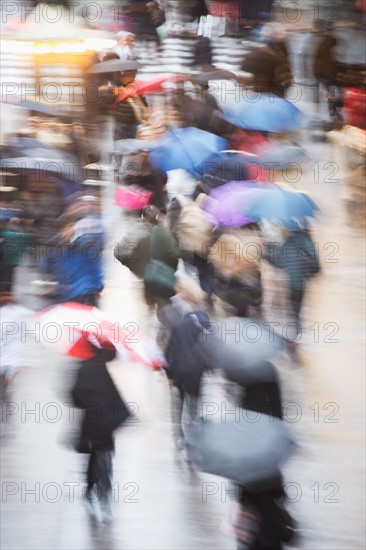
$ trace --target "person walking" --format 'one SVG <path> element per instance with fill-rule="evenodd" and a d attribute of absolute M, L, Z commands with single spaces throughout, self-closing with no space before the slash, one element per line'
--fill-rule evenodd
<path fill-rule="evenodd" d="M 295 532 L 295 522 L 285 508 L 286 495 L 281 474 L 275 477 L 238 487 L 239 503 L 242 517 L 246 525 L 237 525 L 237 550 L 282 550 L 284 542 L 290 542 Z M 240 406 L 244 409 L 260 414 L 265 414 L 273 418 L 283 419 L 283 407 L 279 381 L 274 373 L 272 382 L 247 385 L 243 388 Z M 274 369 L 272 364 L 268 362 L 268 367 Z"/>
<path fill-rule="evenodd" d="M 208 321 L 204 306 L 206 295 L 196 282 L 188 276 L 178 276 L 175 295 L 171 298 L 169 303 L 160 309 L 157 315 L 160 325 L 157 335 L 157 342 L 159 346 L 166 355 L 167 363 L 165 369 L 169 382 L 171 419 L 172 423 L 174 443 L 178 451 L 183 449 L 185 440 L 185 430 L 190 422 L 195 418 L 197 410 L 197 397 L 199 393 L 200 380 L 202 373 L 202 369 L 195 369 L 199 364 L 193 357 L 189 357 L 191 343 L 190 338 L 194 340 L 200 332 L 199 325 L 201 321 Z M 195 318 L 189 318 L 184 322 L 185 317 L 196 312 L 199 316 Z M 184 419 L 184 415 L 189 417 L 188 424 Z M 199 330 L 196 335 L 194 327 Z"/>
<path fill-rule="evenodd" d="M 85 498 L 91 506 L 98 500 L 101 509 L 103 521 L 108 523 L 112 518 L 110 500 L 112 484 L 112 455 L 114 451 L 114 431 L 123 424 L 130 414 L 109 373 L 106 364 L 114 359 L 116 354 L 115 347 L 104 342 L 104 347 L 91 346 L 94 353 L 93 357 L 82 362 L 74 386 L 71 391 L 72 399 L 76 407 L 85 410 L 76 447 L 77 452 L 89 454 L 86 482 L 86 489 Z"/>
<path fill-rule="evenodd" d="M 64 216 L 64 225 L 57 239 L 53 242 L 53 247 L 57 251 L 56 255 L 48 254 L 46 270 L 52 279 L 58 283 L 56 291 L 57 300 L 64 302 L 70 301 L 79 302 L 85 305 L 97 306 L 99 302 L 99 296 L 104 286 L 103 282 L 102 255 L 104 244 L 104 235 L 100 217 L 96 212 L 85 215 L 84 210 L 76 207 Z"/>
<path fill-rule="evenodd" d="M 284 241 L 280 244 L 275 244 L 270 247 L 266 246 L 264 249 L 264 258 L 277 267 L 281 268 L 286 273 L 289 291 L 290 312 L 295 326 L 295 337 L 289 348 L 296 352 L 296 341 L 301 332 L 301 311 L 305 296 L 308 284 L 308 280 L 320 272 L 319 258 L 316 250 L 314 242 L 308 229 L 299 227 L 292 230 L 285 230 L 285 236 Z"/>

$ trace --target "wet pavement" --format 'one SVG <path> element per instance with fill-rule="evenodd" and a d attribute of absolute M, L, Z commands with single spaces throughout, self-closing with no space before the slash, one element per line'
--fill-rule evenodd
<path fill-rule="evenodd" d="M 78 423 L 70 408 L 68 393 L 75 367 L 72 360 L 51 354 L 28 336 L 27 365 L 16 378 L 2 408 L 1 466 L 2 503 L 1 548 L 5 550 L 29 549 L 82 550 L 235 549 L 235 542 L 223 532 L 222 523 L 232 509 L 230 494 L 232 488 L 226 480 L 196 472 L 173 446 L 169 416 L 169 393 L 165 377 L 137 365 L 112 363 L 111 372 L 124 398 L 136 412 L 136 419 L 118 431 L 114 461 L 113 524 L 105 525 L 90 515 L 83 497 L 85 457 L 74 452 L 69 445 Z M 292 548 L 312 550 L 363 550 L 366 546 L 365 536 L 364 417 L 365 413 L 364 296 L 364 232 L 347 217 L 343 202 L 345 184 L 333 150 L 326 144 L 312 142 L 305 131 L 301 139 L 312 160 L 294 186 L 308 191 L 323 211 L 313 228 L 321 259 L 322 275 L 312 282 L 305 304 L 299 364 L 284 356 L 277 363 L 283 386 L 285 418 L 299 443 L 299 449 L 284 468 L 290 511 L 299 523 L 300 539 Z M 114 260 L 110 247 L 106 252 L 106 284 L 101 309 L 128 319 L 153 334 L 156 327 L 143 302 L 141 284 Z M 118 240 L 131 222 L 112 202 L 113 189 L 106 187 L 104 199 L 110 246 Z M 268 269 L 265 275 L 267 319 L 285 325 L 281 307 L 281 285 Z M 40 308 L 43 301 L 35 295 L 31 280 L 38 277 L 26 267 L 19 271 L 18 297 L 27 307 Z M 203 404 L 214 403 L 229 411 L 220 379 L 209 376 L 205 381 Z M 312 102 L 302 101 L 302 107 L 312 118 L 317 116 Z"/>

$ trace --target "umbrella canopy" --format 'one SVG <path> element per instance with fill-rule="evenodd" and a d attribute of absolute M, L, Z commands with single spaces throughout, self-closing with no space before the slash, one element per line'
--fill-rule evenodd
<path fill-rule="evenodd" d="M 209 327 L 194 351 L 209 368 L 223 371 L 228 379 L 244 386 L 257 383 L 273 382 L 276 378 L 275 370 L 269 362 L 286 347 L 284 339 L 267 325 L 255 319 L 236 317 L 228 317 L 218 324 L 213 324 Z"/>
<path fill-rule="evenodd" d="M 230 181 L 242 181 L 257 177 L 252 173 L 254 172 L 258 175 L 261 165 L 261 161 L 256 155 L 248 153 L 236 151 L 221 151 L 208 156 L 195 166 L 195 172 L 202 178 L 204 183 L 207 187 L 206 191 L 209 192 L 209 189 Z"/>
<path fill-rule="evenodd" d="M 71 302 L 67 302 L 43 310 L 37 314 L 40 324 L 42 342 L 46 347 L 62 354 L 84 360 L 94 355 L 90 342 L 96 345 L 107 342 L 115 347 L 119 353 L 133 361 L 155 368 L 160 367 L 163 362 L 162 355 L 155 342 L 139 332 L 138 337 L 134 337 L 134 323 L 119 323 L 118 321 L 108 320 L 98 308 Z"/>
<path fill-rule="evenodd" d="M 149 154 L 151 164 L 156 168 L 165 171 L 181 168 L 191 172 L 195 172 L 195 167 L 211 154 L 224 149 L 227 144 L 226 140 L 218 136 L 200 129 L 192 127 L 177 129 L 169 132 L 158 141 L 156 146 Z"/>
<path fill-rule="evenodd" d="M 92 74 L 110 73 L 115 72 L 132 71 L 136 71 L 143 66 L 142 64 L 134 60 L 111 59 L 103 62 L 94 64 L 89 70 L 88 72 Z"/>
<path fill-rule="evenodd" d="M 264 187 L 259 187 L 255 182 L 249 181 L 233 181 L 213 189 L 210 193 L 208 198 L 202 206 L 204 210 L 213 216 L 217 226 L 240 227 L 254 222 L 251 218 L 247 217 L 244 213 L 249 204 L 264 191 Z"/>
<path fill-rule="evenodd" d="M 167 90 L 167 85 L 171 83 L 175 83 L 180 82 L 187 80 L 187 76 L 179 74 L 175 74 L 173 75 L 168 75 L 157 79 L 149 80 L 136 80 L 131 84 L 127 85 L 118 95 L 117 101 L 122 101 L 130 97 L 137 95 L 145 95 L 151 93 L 161 92 Z"/>
<path fill-rule="evenodd" d="M 55 156 L 51 158 L 19 157 L 0 159 L 0 167 L 24 175 L 33 173 L 43 177 L 48 174 L 49 179 L 54 178 L 55 183 L 59 184 L 65 196 L 69 196 L 79 190 L 82 177 L 81 169 L 75 162 Z"/>
<path fill-rule="evenodd" d="M 193 82 L 200 84 L 206 84 L 210 81 L 217 80 L 225 80 L 232 79 L 236 80 L 235 74 L 227 70 L 217 68 L 213 65 L 207 64 L 192 67 L 192 70 L 190 74 L 189 79 Z"/>
<path fill-rule="evenodd" d="M 280 225 L 291 229 L 298 227 L 298 222 L 303 220 L 308 217 L 314 217 L 319 209 L 313 200 L 309 196 L 304 193 L 287 190 L 278 187 L 274 187 L 263 194 L 256 199 L 247 210 L 245 214 L 257 221 L 265 219 L 271 222 L 275 225 Z"/>
<path fill-rule="evenodd" d="M 63 111 L 55 106 L 55 104 L 45 103 L 40 102 L 31 100 L 21 101 L 21 98 L 17 97 L 9 101 L 12 105 L 23 108 L 28 110 L 46 115 L 50 117 L 62 117 L 65 115 L 65 111 Z"/>
<path fill-rule="evenodd" d="M 281 466 L 294 450 L 295 442 L 288 428 L 282 421 L 264 414 L 257 414 L 241 408 L 239 421 L 231 416 L 223 422 L 217 422 L 209 420 L 196 421 L 187 435 L 188 451 L 193 463 L 202 471 L 227 478 L 243 485 L 255 482 L 270 480 L 279 475 Z"/>
<path fill-rule="evenodd" d="M 294 105 L 285 99 L 265 93 L 261 93 L 260 95 L 254 94 L 252 98 L 247 96 L 249 99 L 238 102 L 233 101 L 231 102 L 221 100 L 220 107 L 227 119 L 237 126 L 244 129 L 264 131 L 267 132 L 282 133 L 297 130 L 302 123 L 302 112 Z"/>

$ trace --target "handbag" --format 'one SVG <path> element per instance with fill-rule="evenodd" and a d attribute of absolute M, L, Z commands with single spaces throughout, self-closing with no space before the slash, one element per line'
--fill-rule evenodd
<path fill-rule="evenodd" d="M 119 206 L 128 210 L 138 210 L 142 209 L 148 205 L 153 194 L 152 192 L 144 190 L 140 187 L 134 186 L 121 186 L 116 189 L 115 193 L 114 202 Z"/>
<path fill-rule="evenodd" d="M 151 234 L 150 243 L 150 254 L 151 258 L 144 271 L 143 278 L 145 289 L 149 294 L 163 297 L 168 299 L 175 294 L 176 278 L 174 269 L 164 262 L 154 258 L 153 247 L 156 234 L 156 227 L 154 227 Z"/>

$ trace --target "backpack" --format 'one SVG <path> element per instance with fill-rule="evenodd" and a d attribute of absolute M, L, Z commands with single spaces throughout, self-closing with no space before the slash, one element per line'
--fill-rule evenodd
<path fill-rule="evenodd" d="M 182 195 L 178 195 L 176 198 L 181 208 L 176 227 L 176 232 L 181 250 L 192 252 L 202 257 L 207 257 L 208 252 L 211 245 L 213 237 L 212 232 L 213 227 L 210 223 L 206 213 L 199 207 L 207 196 L 203 193 L 199 195 L 195 201 L 189 199 Z"/>

